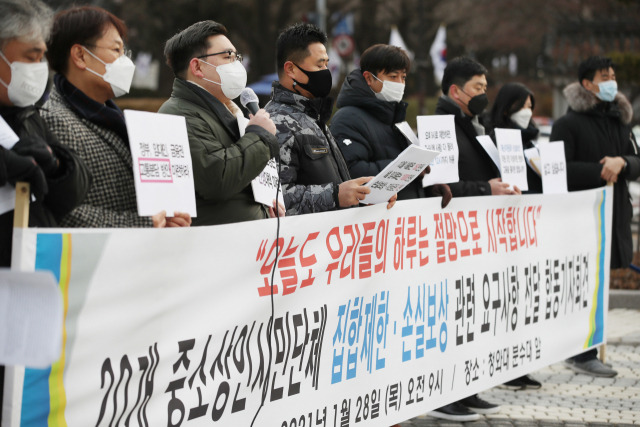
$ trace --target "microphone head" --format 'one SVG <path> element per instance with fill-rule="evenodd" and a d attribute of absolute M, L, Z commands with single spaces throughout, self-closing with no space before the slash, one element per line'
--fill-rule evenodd
<path fill-rule="evenodd" d="M 243 107 L 247 108 L 248 110 L 247 104 L 254 102 L 259 105 L 259 100 L 257 95 L 256 94 L 253 89 L 247 87 L 242 90 L 242 91 L 240 95 L 240 101 Z"/>

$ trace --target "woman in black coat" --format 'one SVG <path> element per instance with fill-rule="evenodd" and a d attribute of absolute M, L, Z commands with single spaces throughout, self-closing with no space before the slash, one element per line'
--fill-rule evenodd
<path fill-rule="evenodd" d="M 525 85 L 518 83 L 506 83 L 499 91 L 487 120 L 491 137 L 495 140 L 495 128 L 520 129 L 522 136 L 523 149 L 528 149 L 534 147 L 533 141 L 537 139 L 539 131 L 532 120 L 533 110 L 535 106 L 535 99 L 533 94 Z M 542 193 L 542 184 L 540 176 L 527 165 L 527 178 L 529 190 L 524 193 Z"/>

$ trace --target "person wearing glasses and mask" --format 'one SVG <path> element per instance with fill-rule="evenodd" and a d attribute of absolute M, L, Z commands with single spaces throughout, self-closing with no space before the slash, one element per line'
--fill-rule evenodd
<path fill-rule="evenodd" d="M 49 7 L 37 0 L 0 0 L 0 115 L 18 139 L 10 149 L 0 146 L 0 186 L 5 191 L 20 181 L 27 181 L 35 199 L 29 205 L 29 227 L 57 227 L 61 218 L 84 199 L 91 181 L 91 176 L 84 164 L 73 152 L 59 143 L 42 119 L 39 108 L 35 104 L 43 97 L 48 81 L 48 66 L 44 58 L 46 50 L 46 41 L 50 32 L 53 14 Z M 11 253 L 14 211 L 11 209 L 0 214 L 0 267 L 8 267 L 11 262 Z M 3 137 L 8 134 L 8 130 L 2 130 Z"/>
<path fill-rule="evenodd" d="M 352 71 L 345 79 L 337 100 L 338 110 L 331 120 L 330 128 L 344 157 L 352 177 L 374 176 L 378 174 L 409 146 L 407 140 L 394 124 L 405 121 L 408 103 L 402 101 L 404 93 L 406 76 L 410 66 L 410 59 L 405 51 L 398 47 L 384 44 L 377 44 L 365 50 L 360 59 L 360 68 Z M 451 199 L 451 191 L 446 183 L 423 188 L 421 179 L 416 179 L 398 193 L 398 199 L 403 200 L 435 196 L 442 196 L 442 208 L 446 206 Z"/>
<path fill-rule="evenodd" d="M 73 8 L 59 12 L 55 17 L 48 47 L 47 57 L 52 68 L 55 72 L 54 83 L 49 100 L 45 103 L 42 115 L 52 131 L 62 143 L 77 152 L 93 174 L 93 182 L 84 202 L 63 218 L 61 224 L 66 227 L 137 227 L 188 226 L 191 220 L 188 214 L 175 213 L 174 217 L 166 218 L 163 211 L 151 218 L 138 216 L 132 165 L 132 161 L 124 115 L 111 99 L 129 93 L 135 67 L 125 46 L 126 26 L 120 19 L 102 8 L 86 6 Z"/>
<path fill-rule="evenodd" d="M 274 124 L 264 110 L 259 110 L 248 122 L 245 130 L 243 113 L 232 100 L 238 97 L 246 85 L 247 75 L 242 63 L 242 57 L 228 38 L 226 27 L 214 21 L 209 20 L 196 23 L 170 38 L 164 47 L 167 63 L 175 75 L 171 97 L 160 108 L 159 113 L 185 116 L 193 167 L 198 217 L 194 221 L 194 225 L 212 225 L 261 219 L 275 216 L 273 208 L 266 209 L 263 205 L 255 201 L 250 183 L 265 167 L 270 159 L 277 156 L 278 150 Z"/>
<path fill-rule="evenodd" d="M 351 179 L 347 165 L 333 137 L 326 124 L 331 115 L 333 102 L 328 96 L 332 86 L 332 77 L 327 65 L 329 60 L 326 49 L 327 35 L 312 24 L 300 23 L 289 27 L 280 34 L 276 43 L 277 72 L 279 81 L 273 82 L 271 100 L 265 108 L 271 114 L 276 125 L 281 158 L 280 171 L 285 203 L 288 215 L 322 212 L 358 205 L 371 190 L 364 185 L 374 177 L 368 176 Z M 395 194 L 389 202 L 388 208 L 392 207 L 397 198 Z"/>

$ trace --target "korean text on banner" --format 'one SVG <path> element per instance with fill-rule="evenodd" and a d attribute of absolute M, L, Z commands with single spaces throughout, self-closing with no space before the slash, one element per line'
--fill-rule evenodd
<path fill-rule="evenodd" d="M 132 110 L 124 110 L 131 150 L 139 216 L 151 216 L 163 210 L 170 216 L 175 212 L 184 212 L 197 217 L 192 165 L 185 119 L 181 116 L 170 115 Z"/>
<path fill-rule="evenodd" d="M 458 167 L 459 153 L 456 137 L 454 115 L 435 115 L 431 116 L 417 116 L 418 138 L 421 146 L 430 150 L 440 152 L 440 155 L 435 159 L 431 165 L 431 172 L 423 178 L 423 186 L 427 186 L 440 183 L 451 183 L 459 181 Z"/>
<path fill-rule="evenodd" d="M 389 426 L 561 360 L 603 343 L 608 298 L 612 189 L 608 187 L 566 194 L 457 198 L 443 211 L 435 199 L 400 201 L 390 211 L 383 205 L 281 218 L 281 237 L 275 238 L 276 219 L 218 226 L 164 230 L 25 229 L 23 250 L 34 268 L 53 271 L 63 296 L 65 317 L 61 359 L 46 370 L 25 370 L 20 405 L 4 406 L 21 412 L 23 425 L 107 426 L 118 420 L 129 425 L 250 425 L 265 395 L 255 425 L 298 426 L 300 418 L 313 425 Z M 271 294 L 275 301 L 275 313 L 271 319 Z"/>

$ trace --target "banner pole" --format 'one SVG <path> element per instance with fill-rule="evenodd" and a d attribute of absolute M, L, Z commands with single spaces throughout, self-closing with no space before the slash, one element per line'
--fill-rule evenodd
<path fill-rule="evenodd" d="M 29 211 L 30 203 L 30 184 L 26 182 L 16 182 L 16 195 L 14 215 L 14 228 L 28 228 Z"/>
<path fill-rule="evenodd" d="M 0 425 L 10 427 L 19 426 L 21 417 L 20 407 L 21 407 L 22 396 L 20 395 L 24 378 L 24 367 L 20 366 L 5 366 L 4 384 L 0 384 L 3 389 L 3 398 L 0 407 Z M 12 245 L 12 259 L 11 266 L 12 270 L 22 270 L 21 266 L 22 236 L 19 230 L 28 228 L 30 205 L 30 184 L 27 182 L 16 182 L 16 195 L 14 213 L 14 233 Z"/>

